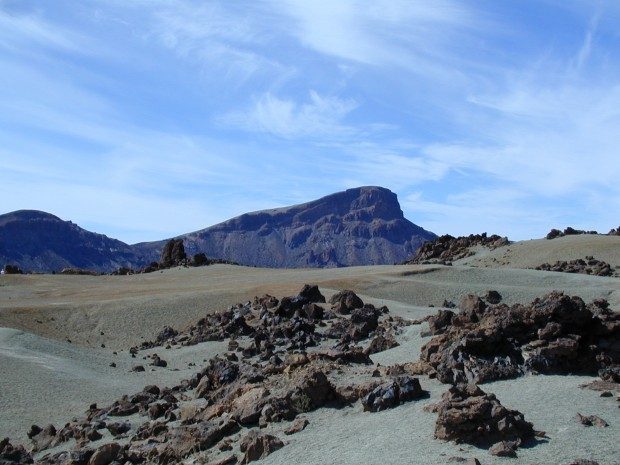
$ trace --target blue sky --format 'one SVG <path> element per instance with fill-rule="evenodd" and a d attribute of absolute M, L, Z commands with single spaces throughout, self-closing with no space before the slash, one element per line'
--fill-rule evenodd
<path fill-rule="evenodd" d="M 26 208 L 45 210 L 88 228 L 128 242 L 160 239 L 208 226 L 244 212 L 298 203 L 358 185 L 382 185 L 397 193 L 407 218 L 437 233 L 466 234 L 486 231 L 520 239 L 543 236 L 551 227 L 572 226 L 606 232 L 620 221 L 620 2 L 587 0 L 282 1 L 96 0 L 0 0 L 0 212 Z"/>

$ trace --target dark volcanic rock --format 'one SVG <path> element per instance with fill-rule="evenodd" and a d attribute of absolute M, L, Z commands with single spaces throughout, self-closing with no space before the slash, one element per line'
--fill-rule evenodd
<path fill-rule="evenodd" d="M 499 247 L 510 244 L 507 238 L 496 235 L 487 236 L 487 233 L 473 235 L 456 237 L 449 235 L 444 235 L 428 242 L 422 245 L 413 256 L 406 261 L 405 264 L 428 264 L 432 263 L 449 264 L 453 261 L 458 260 L 475 254 L 470 248 L 477 246 L 483 246 L 492 250 Z"/>
<path fill-rule="evenodd" d="M 165 245 L 162 251 L 159 263 L 161 267 L 170 267 L 180 265 L 184 263 L 187 257 L 185 251 L 184 245 L 182 239 L 170 239 Z"/>
<path fill-rule="evenodd" d="M 614 268 L 607 262 L 595 259 L 591 256 L 588 256 L 583 259 L 579 259 L 568 261 L 558 261 L 553 264 L 545 263 L 535 267 L 536 270 L 560 272 L 586 274 L 598 276 L 610 276 L 614 275 Z"/>
<path fill-rule="evenodd" d="M 0 464 L 5 465 L 10 465 L 33 464 L 33 459 L 31 454 L 26 451 L 22 445 L 14 446 L 10 443 L 8 438 L 0 440 Z"/>
<path fill-rule="evenodd" d="M 396 407 L 402 403 L 423 397 L 426 393 L 421 387 L 418 379 L 407 376 L 400 376 L 391 383 L 378 386 L 362 399 L 362 404 L 365 411 L 377 412 L 383 410 Z"/>
<path fill-rule="evenodd" d="M 327 196 L 308 203 L 287 207 L 248 213 L 211 227 L 181 236 L 188 254 L 204 253 L 210 257 L 216 257 L 248 265 L 272 267 L 327 267 L 397 263 L 407 259 L 424 241 L 433 240 L 436 236 L 405 219 L 395 194 L 381 187 L 359 187 Z M 157 261 L 164 242 L 138 243 L 135 247 L 151 261 Z"/>
<path fill-rule="evenodd" d="M 15 265 L 8 264 L 3 267 L 2 272 L 5 274 L 23 274 L 23 272 L 19 267 Z"/>
<path fill-rule="evenodd" d="M 353 291 L 349 290 L 342 290 L 332 296 L 330 302 L 332 305 L 332 309 L 341 314 L 349 314 L 354 309 L 363 307 L 364 303 Z"/>
<path fill-rule="evenodd" d="M 452 386 L 444 395 L 440 402 L 430 408 L 438 414 L 435 431 L 435 438 L 444 440 L 467 443 L 482 447 L 488 447 L 499 442 L 508 441 L 516 447 L 529 441 L 539 434 L 533 429 L 533 425 L 525 420 L 520 412 L 508 409 L 501 405 L 494 395 L 485 393 L 475 385 Z M 509 445 L 502 445 L 497 448 L 505 449 Z"/>
<path fill-rule="evenodd" d="M 443 320 L 441 331 L 422 348 L 420 359 L 433 367 L 439 380 L 451 384 L 471 382 L 478 383 L 494 380 L 516 377 L 527 371 L 546 374 L 587 374 L 596 375 L 600 368 L 602 376 L 613 372 L 620 364 L 620 316 L 609 309 L 606 302 L 597 301 L 587 306 L 579 297 L 569 297 L 561 293 L 554 292 L 527 305 L 515 305 L 511 307 L 501 304 L 488 307 L 476 296 L 467 296 L 461 303 L 462 311 L 448 320 L 441 313 L 434 317 L 437 321 Z"/>
<path fill-rule="evenodd" d="M 549 233 L 545 236 L 549 240 L 569 235 L 576 235 L 591 234 L 595 235 L 598 234 L 597 231 L 593 231 L 577 230 L 569 226 L 562 231 L 555 229 L 551 229 Z M 608 234 L 612 235 L 613 230 Z"/>
<path fill-rule="evenodd" d="M 245 454 L 240 464 L 246 464 L 250 462 L 258 460 L 265 457 L 283 447 L 284 443 L 276 437 L 268 434 L 263 434 L 256 431 L 251 431 L 240 441 L 240 450 Z"/>

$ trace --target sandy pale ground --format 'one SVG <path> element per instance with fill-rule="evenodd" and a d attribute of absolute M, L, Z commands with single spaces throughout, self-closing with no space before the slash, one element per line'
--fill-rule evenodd
<path fill-rule="evenodd" d="M 167 368 L 150 369 L 146 360 L 130 358 L 127 348 L 145 339 L 152 339 L 165 324 L 180 328 L 208 313 L 267 292 L 278 297 L 295 294 L 304 283 L 317 283 L 326 296 L 337 289 L 350 288 L 360 293 L 365 301 L 388 306 L 393 314 L 416 319 L 433 312 L 446 299 L 457 302 L 462 294 L 497 289 L 507 303 L 526 302 L 555 289 L 582 296 L 586 301 L 600 297 L 607 298 L 617 310 L 620 306 L 620 279 L 518 269 L 459 266 L 386 266 L 320 270 L 276 270 L 219 265 L 195 269 L 173 269 L 160 273 L 131 276 L 0 276 L 0 397 L 0 435 L 26 442 L 25 434 L 31 423 L 62 425 L 73 416 L 82 414 L 92 402 L 108 404 L 123 394 L 132 394 L 147 384 L 172 385 L 196 372 L 205 360 L 225 350 L 225 343 L 207 343 L 192 347 L 154 350 L 170 364 Z M 286 439 L 291 444 L 267 458 L 264 463 L 347 463 L 444 464 L 450 456 L 479 457 L 483 463 L 562 464 L 574 458 L 594 458 L 602 464 L 620 463 L 620 411 L 616 401 L 577 387 L 588 378 L 574 377 L 528 377 L 483 385 L 483 389 L 496 393 L 504 405 L 521 410 L 537 429 L 548 431 L 549 442 L 519 452 L 519 460 L 492 458 L 487 452 L 467 446 L 460 447 L 431 439 L 436 416 L 422 411 L 423 405 L 439 398 L 447 386 L 422 377 L 423 387 L 431 392 L 431 398 L 377 414 L 364 413 L 359 406 L 338 410 L 322 409 L 309 415 L 312 424 L 304 431 Z M 429 339 L 422 336 L 423 326 L 410 326 L 399 337 L 400 347 L 372 356 L 375 362 L 385 365 L 418 359 L 420 347 Z M 610 424 L 610 428 L 586 428 L 573 421 L 576 413 L 601 415 Z M 130 372 L 137 363 L 148 367 L 145 373 Z M 577 237 L 530 243 L 561 245 L 560 241 Z M 613 249 L 608 256 L 588 253 L 612 263 Z"/>
<path fill-rule="evenodd" d="M 456 262 L 461 265 L 470 265 L 496 267 L 525 268 L 533 268 L 544 263 L 554 263 L 558 261 L 566 261 L 585 258 L 585 256 L 592 256 L 597 259 L 606 261 L 616 268 L 620 268 L 620 236 L 582 235 L 562 237 L 550 240 L 542 239 L 522 241 L 490 251 L 486 249 L 478 250 L 476 255 Z"/>

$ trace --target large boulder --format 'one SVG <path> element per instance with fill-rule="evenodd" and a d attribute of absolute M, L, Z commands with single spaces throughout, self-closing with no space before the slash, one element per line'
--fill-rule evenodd
<path fill-rule="evenodd" d="M 338 313 L 343 314 L 349 314 L 352 310 L 363 307 L 364 304 L 361 298 L 358 297 L 353 291 L 349 290 L 342 290 L 335 294 L 331 297 L 330 302 L 332 305 L 332 309 Z"/>
<path fill-rule="evenodd" d="M 505 441 L 514 442 L 517 446 L 526 443 L 534 438 L 538 433 L 534 430 L 533 425 L 525 420 L 523 414 L 517 411 L 505 408 L 493 394 L 487 394 L 475 385 L 452 386 L 442 397 L 440 402 L 431 407 L 438 415 L 435 431 L 435 438 L 460 443 L 466 443 L 482 447 L 488 447 L 499 442 Z"/>
<path fill-rule="evenodd" d="M 241 464 L 246 464 L 263 458 L 283 447 L 284 443 L 278 438 L 272 435 L 261 433 L 255 430 L 252 430 L 241 439 L 240 445 L 240 449 L 244 454 Z"/>
<path fill-rule="evenodd" d="M 185 251 L 184 245 L 182 239 L 170 239 L 164 246 L 162 250 L 160 260 L 159 262 L 160 266 L 165 268 L 179 265 L 183 263 L 187 258 Z"/>
<path fill-rule="evenodd" d="M 380 385 L 367 394 L 362 400 L 362 404 L 365 411 L 375 412 L 396 407 L 404 402 L 420 398 L 427 394 L 421 387 L 418 379 L 407 376 L 400 376 L 390 383 Z"/>
<path fill-rule="evenodd" d="M 31 454 L 26 451 L 24 447 L 20 445 L 14 446 L 10 443 L 9 439 L 7 438 L 0 440 L 0 464 L 5 465 L 14 465 L 31 464 L 34 462 Z"/>

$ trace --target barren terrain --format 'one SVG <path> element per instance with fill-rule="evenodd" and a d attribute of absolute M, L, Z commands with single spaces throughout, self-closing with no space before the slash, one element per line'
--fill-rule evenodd
<path fill-rule="evenodd" d="M 491 252 L 483 251 L 452 266 L 383 266 L 330 269 L 266 269 L 221 265 L 193 269 L 177 268 L 151 274 L 127 276 L 96 276 L 25 275 L 0 277 L 0 435 L 27 444 L 26 432 L 31 424 L 63 423 L 84 412 L 91 402 L 110 403 L 121 395 L 140 391 L 146 384 L 171 385 L 191 376 L 210 357 L 227 349 L 223 342 L 208 342 L 189 347 L 159 348 L 138 353 L 138 360 L 131 358 L 128 349 L 144 340 L 151 340 L 166 324 L 180 329 L 209 313 L 267 293 L 279 297 L 296 294 L 304 283 L 316 283 L 327 298 L 338 289 L 353 289 L 363 300 L 379 306 L 387 305 L 392 315 L 414 320 L 434 313 L 444 300 L 457 302 L 463 294 L 498 290 L 506 303 L 527 303 L 555 289 L 580 296 L 587 302 L 597 298 L 606 298 L 617 312 L 620 307 L 620 279 L 524 269 L 546 261 L 571 259 L 591 255 L 620 267 L 620 237 L 581 236 L 514 243 Z M 478 457 L 484 463 L 567 463 L 574 458 L 591 458 L 604 465 L 620 462 L 620 411 L 615 402 L 599 397 L 599 393 L 578 387 L 594 378 L 571 376 L 529 376 L 484 384 L 485 391 L 495 393 L 504 405 L 520 410 L 536 427 L 547 432 L 549 440 L 534 447 L 520 450 L 518 459 L 492 458 L 486 451 L 433 439 L 435 415 L 421 409 L 439 398 L 446 388 L 436 380 L 421 376 L 422 387 L 430 392 L 430 398 L 378 413 L 363 412 L 359 404 L 341 409 L 319 409 L 307 415 L 311 424 L 303 431 L 286 439 L 287 446 L 264 459 L 264 463 L 429 463 L 446 464 L 451 456 Z M 385 365 L 418 360 L 421 345 L 429 340 L 425 324 L 408 327 L 397 339 L 401 346 L 373 355 L 373 362 Z M 149 368 L 143 373 L 131 372 L 131 366 L 155 351 L 169 362 L 166 368 Z M 606 428 L 584 427 L 573 420 L 577 412 L 602 416 L 610 425 Z"/>

